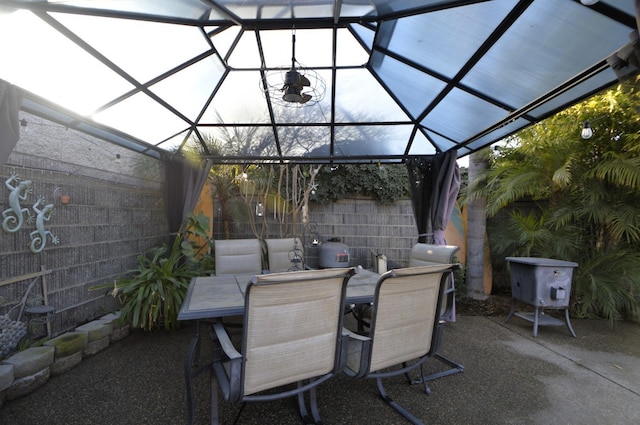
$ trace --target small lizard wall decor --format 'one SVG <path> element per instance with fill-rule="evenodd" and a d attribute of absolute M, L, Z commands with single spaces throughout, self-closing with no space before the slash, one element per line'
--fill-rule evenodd
<path fill-rule="evenodd" d="M 33 253 L 39 253 L 45 248 L 47 239 L 45 238 L 49 235 L 53 244 L 59 244 L 60 242 L 59 238 L 44 228 L 45 221 L 49 221 L 54 211 L 54 204 L 45 204 L 45 197 L 39 196 L 37 202 L 33 205 L 33 209 L 36 214 L 36 230 L 30 233 L 30 240 L 31 238 L 30 248 Z M 41 204 L 45 207 L 39 210 L 39 208 Z"/>
<path fill-rule="evenodd" d="M 29 208 L 25 207 L 26 208 L 21 207 L 20 202 L 26 200 L 28 195 L 32 190 L 32 182 L 29 180 L 20 181 L 18 174 L 12 173 L 10 177 L 5 181 L 5 186 L 11 191 L 8 198 L 9 208 L 2 212 L 3 218 L 2 227 L 5 232 L 14 233 L 21 229 L 25 221 L 24 216 L 25 212 L 27 215 L 27 220 L 31 220 L 31 214 Z"/>

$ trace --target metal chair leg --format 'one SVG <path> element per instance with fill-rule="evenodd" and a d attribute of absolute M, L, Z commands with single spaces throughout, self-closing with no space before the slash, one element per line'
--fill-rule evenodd
<path fill-rule="evenodd" d="M 236 425 L 238 422 L 241 415 L 243 411 L 246 406 L 246 403 L 242 403 L 240 406 L 239 410 L 238 410 L 237 414 L 233 423 L 233 425 Z"/>
<path fill-rule="evenodd" d="M 191 339 L 185 363 L 185 379 L 187 394 L 188 422 L 186 422 L 190 425 L 194 423 L 195 408 L 195 404 L 192 381 L 196 374 L 194 374 L 194 370 L 197 366 L 197 354 L 199 350 L 199 335 L 195 334 Z"/>
<path fill-rule="evenodd" d="M 201 367 L 199 365 L 200 341 L 199 322 L 197 322 L 195 332 L 191 339 L 185 361 L 185 381 L 187 393 L 187 423 L 190 425 L 194 424 L 195 410 L 195 399 L 193 389 L 193 378 L 194 378 L 210 368 L 213 374 L 212 363 L 209 363 Z M 215 375 L 211 378 L 215 379 Z"/>
<path fill-rule="evenodd" d="M 428 395 L 432 394 L 431 393 L 431 390 L 428 384 L 427 385 L 428 380 L 425 376 L 424 369 L 424 363 L 420 365 L 420 372 L 421 380 L 424 386 L 425 393 Z"/>
<path fill-rule="evenodd" d="M 210 409 L 211 421 L 211 425 L 218 425 L 219 423 L 218 395 L 218 384 L 214 369 L 211 367 L 211 404 Z"/>
<path fill-rule="evenodd" d="M 410 385 L 421 383 L 424 385 L 425 393 L 430 396 L 431 390 L 427 383 L 430 380 L 428 376 L 425 376 L 424 367 L 424 363 L 420 365 L 420 377 L 413 379 L 408 371 L 404 374 L 408 381 Z M 402 365 L 403 369 L 408 365 L 405 361 Z"/>
<path fill-rule="evenodd" d="M 307 424 L 312 423 L 311 418 L 309 414 L 306 406 L 306 402 L 304 399 L 304 393 L 298 393 L 297 395 L 298 407 L 300 415 L 304 423 Z M 301 383 L 298 383 L 298 387 L 300 387 Z"/>
<path fill-rule="evenodd" d="M 312 417 L 316 425 L 322 425 L 322 420 L 321 420 L 317 404 L 316 391 L 316 387 L 312 387 L 309 393 L 310 399 L 310 405 Z"/>
<path fill-rule="evenodd" d="M 310 391 L 310 400 L 311 414 L 309 414 L 304 396 L 304 392 L 299 392 L 297 395 L 298 406 L 300 415 L 305 424 L 322 424 L 319 416 L 319 412 L 317 408 L 317 403 L 315 399 L 315 390 L 313 387 Z M 298 382 L 297 385 L 299 389 L 303 384 L 303 382 Z"/>
<path fill-rule="evenodd" d="M 414 416 L 406 409 L 401 405 L 390 397 L 385 390 L 382 382 L 382 378 L 376 378 L 378 390 L 380 395 L 384 401 L 392 407 L 399 413 L 413 424 L 416 425 L 424 425 L 421 421 Z"/>
<path fill-rule="evenodd" d="M 465 370 L 464 366 L 442 355 L 435 353 L 432 358 L 439 360 L 451 367 L 450 369 L 440 372 L 438 372 L 425 376 L 424 375 L 418 378 L 413 379 L 411 382 L 413 384 L 425 383 L 430 381 L 444 377 L 463 372 Z"/>
<path fill-rule="evenodd" d="M 439 353 L 444 330 L 445 322 L 441 320 L 436 330 L 437 333 L 434 344 L 435 344 L 434 353 L 432 357 L 451 367 L 448 370 L 431 374 L 429 375 L 414 379 L 411 384 L 423 383 L 443 377 L 459 373 L 464 371 L 464 366 Z"/>
<path fill-rule="evenodd" d="M 353 307 L 350 311 L 352 315 L 353 315 L 357 322 L 357 332 L 360 334 L 364 334 L 365 331 L 370 327 L 370 323 L 366 320 L 363 313 L 365 308 L 371 304 L 358 304 Z"/>

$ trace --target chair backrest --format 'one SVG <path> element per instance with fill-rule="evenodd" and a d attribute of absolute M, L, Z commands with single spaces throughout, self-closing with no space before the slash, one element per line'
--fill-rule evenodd
<path fill-rule="evenodd" d="M 454 257 L 456 253 L 460 249 L 458 246 L 446 245 L 440 245 L 417 243 L 412 248 L 410 252 L 409 267 L 414 267 L 428 265 L 435 263 L 444 264 L 454 263 Z"/>
<path fill-rule="evenodd" d="M 411 248 L 409 263 L 409 267 L 423 266 L 427 265 L 447 263 L 454 263 L 455 254 L 459 251 L 460 247 L 451 245 L 440 245 L 417 243 Z M 453 273 L 448 273 L 446 277 L 446 281 L 444 290 L 447 295 L 442 304 L 441 313 L 442 318 L 449 321 L 455 321 L 455 285 Z"/>
<path fill-rule="evenodd" d="M 431 353 L 434 343 L 435 329 L 439 320 L 438 312 L 441 301 L 441 294 L 444 283 L 443 275 L 451 270 L 452 264 L 444 264 L 391 270 L 381 276 L 378 282 L 375 295 L 370 334 L 372 341 L 369 373 L 407 361 L 417 359 Z"/>
<path fill-rule="evenodd" d="M 303 270 L 304 251 L 303 245 L 300 239 L 291 237 L 293 238 L 267 239 L 265 241 L 267 247 L 268 269 L 271 273 L 284 272 L 292 269 Z M 299 255 L 299 259 L 295 257 Z M 294 260 L 300 260 L 297 262 Z"/>
<path fill-rule="evenodd" d="M 262 271 L 262 245 L 258 239 L 237 239 L 233 240 L 216 240 L 214 245 L 215 271 L 216 275 L 251 274 L 260 274 Z"/>
<path fill-rule="evenodd" d="M 335 269 L 313 270 L 268 274 L 255 276 L 247 288 L 242 349 L 244 361 L 243 370 L 243 394 L 248 395 L 264 390 L 335 372 L 340 360 L 340 340 L 342 333 L 342 313 L 348 280 L 354 268 Z"/>

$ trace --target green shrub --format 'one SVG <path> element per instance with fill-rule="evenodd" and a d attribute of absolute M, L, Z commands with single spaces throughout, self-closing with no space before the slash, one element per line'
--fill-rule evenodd
<path fill-rule="evenodd" d="M 162 326 L 167 330 L 175 330 L 179 325 L 177 317 L 185 297 L 190 280 L 194 277 L 208 273 L 212 262 L 208 254 L 210 238 L 207 232 L 208 226 L 208 217 L 200 216 L 190 216 L 185 230 L 178 233 L 170 249 L 166 245 L 150 248 L 145 254 L 137 257 L 138 266 L 119 277 L 112 284 L 93 286 L 91 290 L 112 289 L 111 294 L 119 299 L 122 305 L 120 320 L 132 325 L 149 331 Z M 189 239 L 189 235 L 204 237 L 205 245 L 198 246 Z"/>

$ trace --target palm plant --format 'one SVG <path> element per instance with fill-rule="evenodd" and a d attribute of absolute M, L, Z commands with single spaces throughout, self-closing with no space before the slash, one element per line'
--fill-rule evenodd
<path fill-rule="evenodd" d="M 240 172 L 240 168 L 236 165 L 221 164 L 212 166 L 209 177 L 213 190 L 214 201 L 218 207 L 223 235 L 228 239 L 232 232 L 232 226 L 236 221 L 236 217 L 245 217 L 244 205 L 240 200 L 239 186 L 234 182 Z"/>
<path fill-rule="evenodd" d="M 486 196 L 488 216 L 492 216 L 509 206 L 506 222 L 501 222 L 500 229 L 490 231 L 492 247 L 499 256 L 514 255 L 548 257 L 574 261 L 580 264 L 574 275 L 573 311 L 580 316 L 598 316 L 613 320 L 619 318 L 638 318 L 640 311 L 640 144 L 640 123 L 635 106 L 640 104 L 637 79 L 634 85 L 615 89 L 556 115 L 519 133 L 509 140 L 483 178 L 484 186 L 471 186 L 469 197 Z M 579 137 L 579 123 L 592 116 L 593 137 L 587 141 Z M 529 201 L 530 209 L 516 209 L 512 204 L 524 200 Z"/>
<path fill-rule="evenodd" d="M 218 212 L 220 226 L 224 237 L 228 239 L 232 232 L 232 226 L 241 218 L 246 218 L 245 206 L 240 197 L 240 187 L 237 183 L 238 177 L 243 174 L 240 165 L 230 164 L 213 164 L 210 169 L 208 179 L 211 185 L 214 203 Z M 243 138 L 243 133 L 238 129 L 223 131 L 221 140 L 208 133 L 202 133 L 203 144 L 196 138 L 192 136 L 184 148 L 186 154 L 198 157 L 205 156 L 217 156 L 222 157 L 226 155 L 239 154 L 228 149 Z M 254 131 L 246 130 L 245 138 L 254 135 Z M 245 146 L 244 142 L 238 146 Z"/>

